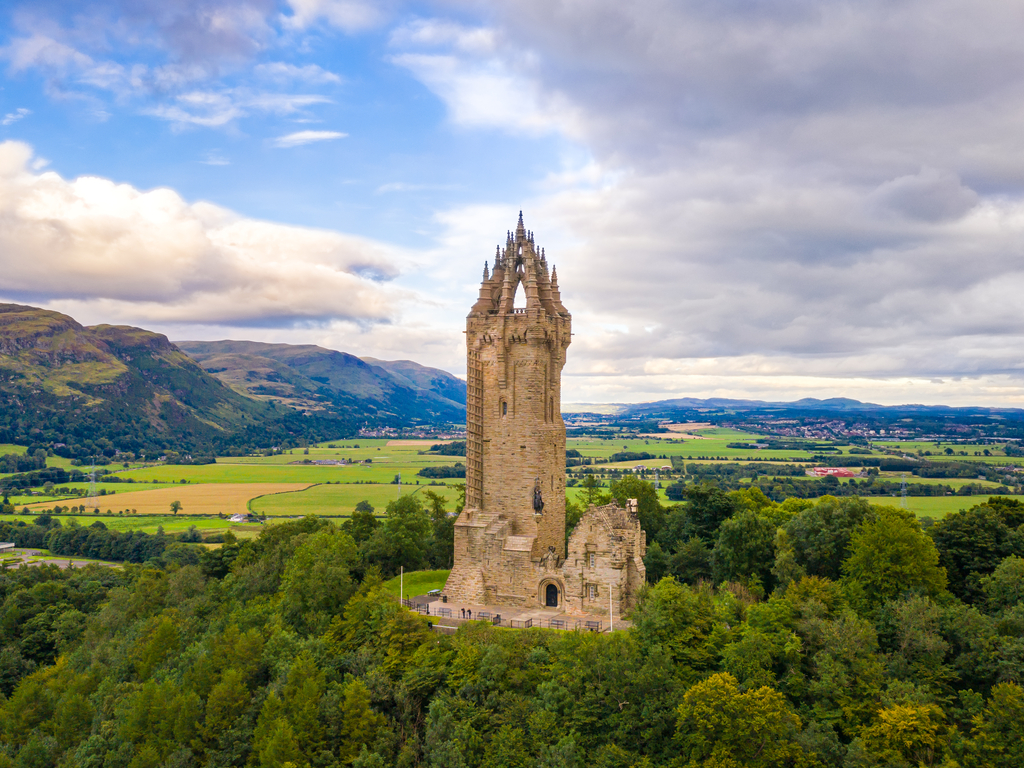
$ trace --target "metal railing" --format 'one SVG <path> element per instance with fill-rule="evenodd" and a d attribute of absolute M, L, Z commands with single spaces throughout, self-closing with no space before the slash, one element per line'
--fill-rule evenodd
<path fill-rule="evenodd" d="M 515 629 L 546 628 L 563 631 L 582 631 L 602 632 L 603 622 L 599 620 L 581 620 L 566 618 L 536 619 L 532 618 L 522 619 L 503 619 L 501 615 L 488 611 L 478 611 L 475 615 L 464 613 L 459 616 L 453 616 L 453 609 L 440 604 L 431 612 L 431 603 L 401 598 L 400 604 L 423 615 L 432 615 L 462 623 L 468 621 L 487 621 L 493 625 Z M 434 628 L 449 630 L 455 627 L 439 627 L 433 624 Z"/>

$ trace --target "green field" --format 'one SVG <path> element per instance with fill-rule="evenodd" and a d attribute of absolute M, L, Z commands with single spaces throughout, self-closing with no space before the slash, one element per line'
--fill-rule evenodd
<path fill-rule="evenodd" d="M 411 456 L 390 452 L 373 458 L 373 464 L 338 465 L 328 466 L 274 463 L 275 457 L 270 457 L 259 463 L 223 463 L 195 466 L 157 466 L 123 472 L 122 477 L 132 477 L 135 481 L 177 483 L 183 479 L 190 483 L 280 483 L 284 482 L 305 483 L 390 483 L 396 474 L 402 473 L 403 483 L 414 484 L 417 478 L 421 484 L 430 480 L 416 477 L 416 472 L 424 467 L 465 462 L 461 457 Z"/>
<path fill-rule="evenodd" d="M 145 516 L 93 515 L 59 515 L 58 518 L 65 527 L 73 522 L 85 528 L 97 520 L 104 524 L 108 529 L 120 531 L 136 530 L 148 533 L 156 533 L 158 527 L 163 527 L 165 533 L 181 533 L 194 524 L 203 533 L 223 532 L 231 529 L 236 535 L 251 529 L 259 529 L 260 525 L 246 524 L 233 524 L 224 519 L 205 517 L 182 517 L 149 515 Z M 19 521 L 31 523 L 38 514 L 30 515 L 0 515 L 0 522 L 15 522 Z"/>
<path fill-rule="evenodd" d="M 964 509 L 968 509 L 985 503 L 989 497 L 985 495 L 980 495 L 971 497 L 955 496 L 923 497 L 906 497 L 907 508 L 919 517 L 924 516 L 940 519 L 951 513 Z M 864 497 L 870 504 L 897 507 L 901 506 L 901 498 L 897 497 Z"/>
<path fill-rule="evenodd" d="M 403 587 L 406 599 L 426 594 L 430 590 L 443 588 L 450 571 L 446 570 L 438 570 L 434 571 L 417 571 L 406 573 L 404 577 Z M 384 587 L 395 596 L 399 596 L 400 577 L 396 577 L 385 582 Z"/>
<path fill-rule="evenodd" d="M 132 483 L 96 483 L 113 496 L 98 502 L 104 510 L 108 505 L 116 511 L 120 494 L 164 489 L 183 484 L 193 492 L 201 492 L 194 486 L 211 484 L 302 483 L 312 487 L 249 499 L 249 510 L 276 518 L 313 514 L 331 517 L 349 516 L 359 501 L 368 500 L 379 515 L 399 495 L 432 489 L 446 497 L 453 509 L 461 479 L 445 479 L 445 486 L 427 486 L 432 480 L 415 475 L 423 467 L 465 462 L 463 457 L 422 455 L 435 441 L 399 441 L 361 438 L 290 450 L 274 456 L 220 457 L 215 464 L 197 466 L 156 464 L 123 470 L 112 465 L 118 476 L 136 480 Z M 765 461 L 787 459 L 810 462 L 813 454 L 806 451 L 725 447 L 731 442 L 756 442 L 766 437 L 757 433 L 723 428 L 696 429 L 699 439 L 669 432 L 663 437 L 569 438 L 566 447 L 580 451 L 586 457 L 604 459 L 619 451 L 646 452 L 658 458 L 589 466 L 599 475 L 615 469 L 628 470 L 641 463 L 653 468 L 670 465 L 673 455 L 698 463 Z M 181 530 L 193 523 L 207 531 L 226 527 L 223 520 L 187 517 L 175 519 L 162 515 L 165 505 L 148 509 L 149 516 L 99 516 L 111 528 L 153 530 L 162 523 L 168 532 Z M 943 516 L 947 511 L 980 502 L 985 496 L 951 497 L 909 497 L 909 507 L 922 515 Z M 933 452 L 932 461 L 970 461 L 1003 464 L 1024 461 L 997 456 L 946 457 L 933 442 L 886 442 L 877 445 L 898 446 L 916 455 L 917 449 Z M 9 500 L 18 507 L 59 504 L 73 507 L 80 501 L 77 497 L 14 496 Z M 907 483 L 943 484 L 956 488 L 971 484 L 995 489 L 999 484 L 970 478 L 947 479 L 915 477 L 907 474 Z M 661 473 L 660 500 L 670 506 L 664 489 L 680 475 L 674 471 Z M 327 465 L 301 464 L 305 461 L 343 459 L 359 462 L 369 459 L 371 464 Z M 991 452 L 999 446 L 953 445 L 954 450 L 981 451 L 987 447 Z M 566 488 L 568 499 L 578 500 L 583 490 L 579 486 Z M 872 503 L 899 503 L 898 497 L 873 497 Z M 883 473 L 882 479 L 898 483 L 901 473 Z M 21 446 L 0 446 L 0 452 L 24 452 Z M 50 458 L 51 466 L 70 464 L 67 460 Z M 403 480 L 401 487 L 392 482 L 399 473 Z M 847 445 L 839 448 L 846 455 L 853 446 Z M 79 521 L 92 521 L 93 517 L 76 516 Z M 652 471 L 643 478 L 653 482 Z M 79 481 L 72 487 L 89 487 Z M 186 513 L 196 507 L 186 503 Z M 608 479 L 601 481 L 606 491 Z"/>
<path fill-rule="evenodd" d="M 965 485 L 972 485 L 983 486 L 987 488 L 994 488 L 998 487 L 1002 484 L 992 481 L 967 478 L 922 478 L 908 474 L 906 480 L 908 484 L 937 485 L 947 485 L 954 488 L 959 488 Z M 878 477 L 884 481 L 900 483 L 901 479 L 900 475 L 885 474 Z"/>
<path fill-rule="evenodd" d="M 699 438 L 670 437 L 671 433 L 667 433 L 665 438 L 602 439 L 584 438 L 568 438 L 567 448 L 579 450 L 585 457 L 606 458 L 619 451 L 646 452 L 654 455 L 677 456 L 694 459 L 700 456 L 712 457 L 714 461 L 718 456 L 731 461 L 750 459 L 811 459 L 812 453 L 805 451 L 760 449 L 752 448 L 728 448 L 728 442 L 756 442 L 764 436 L 756 433 L 724 428 L 711 428 L 694 431 Z M 642 462 L 632 461 L 625 464 L 629 466 Z"/>
<path fill-rule="evenodd" d="M 357 503 L 366 499 L 374 507 L 376 515 L 382 515 L 388 503 L 398 498 L 399 485 L 357 485 L 333 484 L 314 486 L 305 490 L 271 495 L 253 499 L 249 505 L 251 510 L 262 515 L 283 516 L 299 516 L 310 514 L 325 516 L 350 516 Z M 452 510 L 458 495 L 455 487 L 433 486 L 429 488 L 447 499 Z M 427 485 L 413 486 L 402 484 L 401 490 L 403 496 L 429 489 Z"/>
<path fill-rule="evenodd" d="M 568 500 L 579 502 L 584 493 L 584 489 L 578 486 L 566 487 L 566 496 Z M 658 497 L 663 505 L 672 505 L 678 503 L 667 498 L 665 491 L 666 483 L 662 482 L 661 486 L 658 490 Z M 604 482 L 599 490 L 602 493 L 608 493 L 608 482 Z"/>

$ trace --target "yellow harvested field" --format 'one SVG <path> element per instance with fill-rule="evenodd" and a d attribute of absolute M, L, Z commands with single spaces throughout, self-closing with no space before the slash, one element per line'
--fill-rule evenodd
<path fill-rule="evenodd" d="M 84 499 L 70 499 L 61 503 L 66 506 L 79 506 L 84 503 L 88 509 L 98 508 L 103 512 L 110 510 L 116 513 L 122 510 L 136 510 L 137 514 L 169 514 L 171 502 L 179 501 L 181 505 L 180 515 L 216 515 L 220 513 L 227 515 L 248 513 L 248 501 L 260 496 L 300 491 L 310 487 L 310 483 L 232 483 L 228 484 L 190 484 L 145 491 L 127 491 Z M 53 501 L 30 505 L 30 509 L 52 508 Z"/>
<path fill-rule="evenodd" d="M 424 439 L 397 439 L 386 442 L 386 447 L 413 446 L 429 446 L 439 444 L 448 444 L 454 441 L 449 439 L 434 440 Z"/>
<path fill-rule="evenodd" d="M 689 432 L 695 430 L 709 428 L 714 426 L 713 424 L 704 422 L 688 422 L 684 423 L 674 423 L 660 425 L 672 432 Z"/>

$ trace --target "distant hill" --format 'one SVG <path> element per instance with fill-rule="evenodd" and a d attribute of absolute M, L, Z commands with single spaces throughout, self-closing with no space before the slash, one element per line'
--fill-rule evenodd
<path fill-rule="evenodd" d="M 116 452 L 202 454 L 242 451 L 302 440 L 317 441 L 348 437 L 367 425 L 403 426 L 422 422 L 461 421 L 464 417 L 465 383 L 452 375 L 408 361 L 364 361 L 355 356 L 317 347 L 237 341 L 171 343 L 165 336 L 135 327 L 104 325 L 86 327 L 60 312 L 13 304 L 0 304 L 0 442 L 43 447 L 57 446 L 57 453 L 71 458 L 112 457 Z"/>
<path fill-rule="evenodd" d="M 1015 408 L 961 407 L 913 404 L 890 406 L 862 402 L 847 398 L 830 398 L 826 399 L 806 398 L 790 402 L 780 402 L 718 398 L 701 399 L 697 398 L 676 398 L 651 402 L 619 405 L 614 411 L 615 415 L 630 416 L 670 417 L 674 413 L 702 411 L 759 412 L 821 414 L 862 413 L 894 416 L 900 414 L 939 415 L 1004 414 L 1008 417 L 1024 418 L 1024 410 Z"/>
<path fill-rule="evenodd" d="M 162 335 L 132 327 L 104 325 L 85 327 L 62 313 L 21 305 L 0 304 L 0 442 L 35 443 L 63 443 L 89 451 L 113 453 L 114 447 L 135 452 L 145 448 L 193 450 L 223 442 L 226 438 L 279 419 L 276 408 L 236 393 L 208 374 Z"/>
<path fill-rule="evenodd" d="M 463 418 L 466 402 L 466 382 L 448 372 L 425 366 L 409 360 L 385 361 L 370 357 L 362 357 L 364 362 L 383 369 L 401 383 L 419 392 L 426 393 L 446 401 L 459 408 Z"/>
<path fill-rule="evenodd" d="M 257 399 L 278 402 L 303 410 L 333 413 L 354 411 L 370 414 L 379 421 L 408 422 L 463 421 L 465 413 L 466 384 L 449 373 L 407 361 L 388 362 L 370 358 L 361 359 L 349 354 L 312 345 L 296 345 L 226 340 L 222 341 L 180 341 L 175 343 L 208 372 L 238 392 Z"/>

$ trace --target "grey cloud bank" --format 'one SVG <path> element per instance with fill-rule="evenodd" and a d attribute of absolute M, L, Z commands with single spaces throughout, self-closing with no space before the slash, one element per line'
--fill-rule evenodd
<path fill-rule="evenodd" d="M 592 151 L 595 164 L 615 180 L 589 188 L 569 187 L 538 198 L 546 217 L 560 223 L 579 244 L 558 260 L 567 303 L 583 318 L 569 371 L 613 377 L 649 374 L 654 360 L 669 391 L 721 385 L 735 391 L 744 375 L 786 375 L 838 394 L 855 379 L 893 380 L 903 377 L 948 378 L 958 397 L 968 385 L 961 377 L 1004 376 L 1017 388 L 1024 321 L 1018 298 L 1024 290 L 1023 134 L 1019 129 L 1024 97 L 1024 17 L 1018 4 L 946 2 L 748 4 L 694 2 L 525 2 L 493 9 L 497 57 L 547 98 L 557 95 L 572 106 L 572 132 Z M 691 372 L 704 360 L 715 362 L 699 382 Z M 1020 390 L 1000 396 L 1021 399 Z"/>

